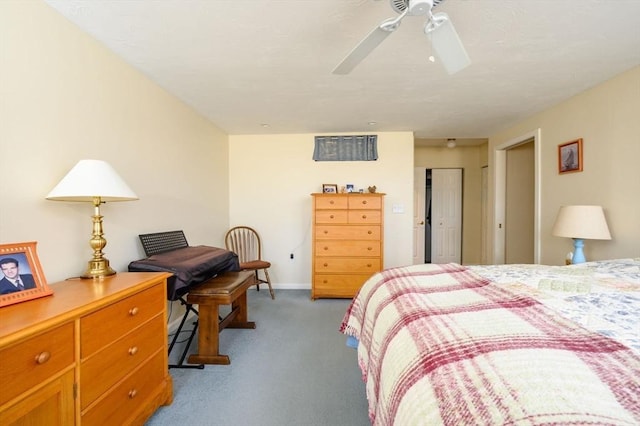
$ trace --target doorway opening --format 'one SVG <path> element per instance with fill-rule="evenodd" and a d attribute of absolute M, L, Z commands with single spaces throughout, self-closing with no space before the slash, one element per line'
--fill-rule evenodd
<path fill-rule="evenodd" d="M 508 158 L 508 151 L 524 144 L 533 143 L 533 188 L 526 188 L 533 192 L 533 208 L 531 224 L 533 231 L 533 263 L 539 263 L 540 259 L 540 167 L 541 146 L 540 139 L 541 130 L 539 128 L 529 133 L 522 135 L 496 147 L 494 151 L 495 177 L 494 185 L 495 203 L 493 222 L 494 227 L 493 242 L 493 264 L 504 264 L 508 261 L 506 256 L 507 234 L 507 215 L 509 199 L 508 198 L 507 181 L 509 177 L 507 170 Z"/>
<path fill-rule="evenodd" d="M 461 263 L 462 243 L 462 169 L 435 169 L 415 168 L 415 198 L 414 203 L 416 207 L 414 214 L 414 253 L 413 264 L 434 263 Z"/>

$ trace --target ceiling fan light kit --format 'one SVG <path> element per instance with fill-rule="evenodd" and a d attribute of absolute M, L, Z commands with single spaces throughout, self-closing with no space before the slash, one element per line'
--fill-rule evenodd
<path fill-rule="evenodd" d="M 407 15 L 416 16 L 428 16 L 424 31 L 432 45 L 434 52 L 449 74 L 453 74 L 467 67 L 471 62 L 469 57 L 448 15 L 443 12 L 432 14 L 431 9 L 445 0 L 390 0 L 392 9 L 399 14 L 396 18 L 390 18 L 382 22 L 361 41 L 333 70 L 332 74 L 348 74 L 363 60 L 387 37 L 399 27 L 401 22 Z"/>

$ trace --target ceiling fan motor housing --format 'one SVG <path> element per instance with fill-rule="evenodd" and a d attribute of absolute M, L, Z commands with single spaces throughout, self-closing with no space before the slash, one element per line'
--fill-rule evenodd
<path fill-rule="evenodd" d="M 409 9 L 407 14 L 415 16 L 427 15 L 434 6 L 440 3 L 445 0 L 390 0 L 391 6 L 398 14 L 402 13 L 407 9 Z"/>

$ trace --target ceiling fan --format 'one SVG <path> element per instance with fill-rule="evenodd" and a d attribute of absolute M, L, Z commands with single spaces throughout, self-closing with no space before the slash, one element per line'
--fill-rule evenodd
<path fill-rule="evenodd" d="M 432 14 L 432 8 L 440 4 L 446 0 L 390 0 L 392 9 L 400 15 L 394 18 L 388 18 L 381 23 L 362 40 L 333 70 L 332 74 L 348 74 L 384 40 L 400 26 L 401 22 L 407 15 L 414 16 L 428 16 L 424 28 L 424 32 L 429 40 L 436 55 L 449 74 L 454 74 L 468 66 L 471 62 L 469 57 L 448 15 L 443 12 Z"/>

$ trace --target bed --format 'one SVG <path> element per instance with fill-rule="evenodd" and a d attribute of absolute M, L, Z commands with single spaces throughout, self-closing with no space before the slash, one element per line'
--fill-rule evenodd
<path fill-rule="evenodd" d="M 485 266 L 437 265 L 417 265 L 387 269 L 374 275 L 365 283 L 348 308 L 340 327 L 350 343 L 355 346 L 369 404 L 369 416 L 373 425 L 496 425 L 509 424 L 640 425 L 640 259 L 617 259 L 568 266 L 514 265 Z"/>

